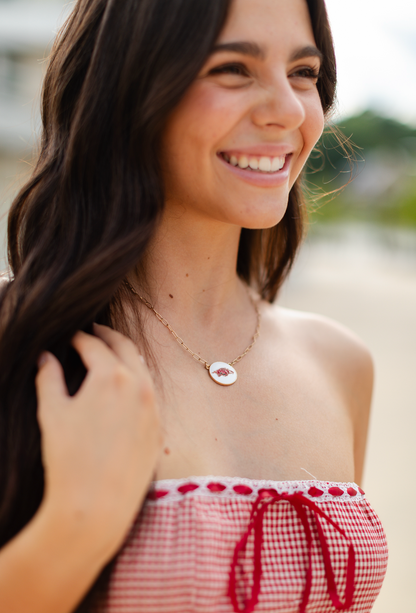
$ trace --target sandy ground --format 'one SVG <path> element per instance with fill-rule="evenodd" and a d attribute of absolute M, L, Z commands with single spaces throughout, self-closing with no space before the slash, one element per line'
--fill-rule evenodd
<path fill-rule="evenodd" d="M 376 381 L 364 482 L 366 494 L 383 521 L 389 542 L 390 558 L 386 580 L 373 613 L 414 613 L 416 609 L 414 594 L 414 584 L 416 572 L 416 529 L 415 524 L 416 490 L 414 483 L 416 468 L 416 273 L 416 234 L 385 231 L 383 236 L 375 235 L 361 228 L 350 227 L 345 229 L 329 228 L 318 238 L 313 237 L 305 245 L 291 276 L 280 297 L 280 304 L 296 309 L 321 313 L 341 322 L 353 330 L 367 343 L 373 354 L 376 367 Z"/>

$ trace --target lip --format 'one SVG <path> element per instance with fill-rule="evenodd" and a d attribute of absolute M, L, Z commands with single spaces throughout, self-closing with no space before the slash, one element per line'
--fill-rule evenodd
<path fill-rule="evenodd" d="M 286 155 L 285 163 L 282 169 L 273 173 L 263 173 L 254 171 L 250 169 L 243 169 L 228 163 L 222 156 L 220 152 L 217 155 L 218 160 L 232 173 L 246 182 L 259 187 L 279 187 L 285 184 L 289 178 L 292 154 L 282 154 L 273 156 L 269 154 L 272 157 L 282 157 Z M 229 155 L 228 150 L 223 152 Z M 243 154 L 247 155 L 246 149 Z M 263 148 L 261 152 L 265 152 Z M 256 154 L 252 153 L 253 157 Z"/>
<path fill-rule="evenodd" d="M 224 153 L 231 157 L 231 155 L 236 155 L 237 157 L 243 155 L 257 157 L 282 157 L 294 153 L 295 149 L 292 145 L 285 143 L 279 144 L 268 144 L 256 145 L 233 149 L 220 150 L 219 154 Z"/>

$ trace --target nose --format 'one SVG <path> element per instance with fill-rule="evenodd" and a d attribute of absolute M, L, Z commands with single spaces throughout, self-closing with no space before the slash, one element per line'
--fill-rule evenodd
<path fill-rule="evenodd" d="M 279 127 L 285 130 L 295 130 L 301 126 L 305 119 L 305 109 L 301 100 L 292 86 L 288 77 L 284 74 L 275 78 L 274 82 L 265 86 L 260 90 L 259 97 L 252 111 L 252 120 L 254 124 L 262 128 L 269 127 Z"/>

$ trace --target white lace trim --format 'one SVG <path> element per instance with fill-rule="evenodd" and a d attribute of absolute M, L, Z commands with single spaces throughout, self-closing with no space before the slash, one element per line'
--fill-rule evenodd
<path fill-rule="evenodd" d="M 201 477 L 196 476 L 182 479 L 169 479 L 152 482 L 147 499 L 150 504 L 160 504 L 183 500 L 190 497 L 225 498 L 231 498 L 255 500 L 262 489 L 274 489 L 279 494 L 285 493 L 289 494 L 300 493 L 307 498 L 317 503 L 332 501 L 355 501 L 363 499 L 365 495 L 356 483 L 333 482 L 314 480 L 288 481 L 255 480 L 246 478 L 207 476 Z M 191 485 L 196 486 L 192 490 L 188 487 Z"/>

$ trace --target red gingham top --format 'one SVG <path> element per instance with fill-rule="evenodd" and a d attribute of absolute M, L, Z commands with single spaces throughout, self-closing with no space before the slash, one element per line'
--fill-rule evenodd
<path fill-rule="evenodd" d="M 134 524 L 114 570 L 107 599 L 99 608 L 99 613 L 245 613 L 332 613 L 339 610 L 366 613 L 370 611 L 381 588 L 387 565 L 387 544 L 382 526 L 361 489 L 356 484 L 315 481 L 259 481 L 240 478 L 196 477 L 187 479 L 160 481 L 153 483 L 144 506 Z"/>

